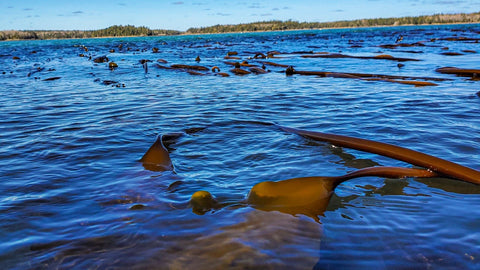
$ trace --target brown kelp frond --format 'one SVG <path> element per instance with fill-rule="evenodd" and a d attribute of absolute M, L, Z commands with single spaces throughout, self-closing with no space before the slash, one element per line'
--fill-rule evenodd
<path fill-rule="evenodd" d="M 377 154 L 403 161 L 418 166 L 423 167 L 448 177 L 465 181 L 476 184 L 480 184 L 480 171 L 469 168 L 449 161 L 413 150 L 385 143 L 363 139 L 339 135 L 317 132 L 279 126 L 282 130 L 315 140 L 329 142 L 335 145 Z"/>
<path fill-rule="evenodd" d="M 145 169 L 153 171 L 173 171 L 173 165 L 168 152 L 163 143 L 163 135 L 160 135 L 140 160 L 145 168 Z"/>

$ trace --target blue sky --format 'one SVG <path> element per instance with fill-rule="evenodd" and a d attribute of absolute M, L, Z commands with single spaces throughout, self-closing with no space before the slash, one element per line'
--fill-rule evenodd
<path fill-rule="evenodd" d="M 79 1 L 57 0 L 0 0 L 0 30 L 91 30 L 105 28 L 112 25 L 125 25 L 146 26 L 152 29 L 161 29 L 184 30 L 190 27 L 210 26 L 217 24 L 231 24 L 270 20 L 286 20 L 290 19 L 298 21 L 319 22 L 368 18 L 411 16 L 463 12 L 467 13 L 480 11 L 480 0 L 346 0 L 282 0 L 278 1 L 256 0 L 252 1 L 240 0 L 185 0 L 181 1 L 147 0 L 83 0 Z"/>

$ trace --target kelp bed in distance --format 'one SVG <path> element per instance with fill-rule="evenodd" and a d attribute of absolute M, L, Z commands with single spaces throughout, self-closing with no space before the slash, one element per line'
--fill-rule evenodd
<path fill-rule="evenodd" d="M 478 54 L 476 50 L 465 49 L 458 51 L 451 51 L 449 47 L 441 47 L 435 42 L 443 41 L 475 44 L 480 42 L 479 31 L 471 30 L 470 36 L 459 36 L 455 33 L 450 37 L 433 38 L 414 42 L 405 42 L 403 36 L 399 32 L 395 43 L 389 44 L 380 44 L 376 45 L 379 49 L 390 50 L 388 54 L 382 51 L 374 54 L 353 55 L 335 52 L 315 51 L 316 46 L 306 46 L 305 50 L 295 51 L 281 51 L 277 50 L 267 51 L 227 51 L 223 61 L 216 62 L 209 66 L 200 65 L 203 56 L 200 50 L 197 55 L 180 56 L 182 62 L 189 58 L 185 63 L 174 63 L 169 65 L 167 60 L 161 58 L 153 59 L 143 59 L 139 61 L 147 75 L 151 66 L 159 69 L 174 72 L 185 72 L 195 76 L 206 76 L 210 75 L 226 77 L 233 75 L 243 76 L 252 74 L 257 75 L 266 75 L 271 72 L 277 72 L 284 73 L 288 76 L 297 75 L 308 75 L 318 77 L 327 77 L 343 79 L 351 79 L 412 85 L 418 87 L 435 86 L 442 82 L 447 83 L 453 80 L 448 77 L 441 77 L 398 75 L 352 72 L 345 72 L 341 70 L 306 70 L 299 65 L 288 64 L 288 60 L 307 59 L 311 61 L 318 59 L 344 59 L 348 58 L 360 61 L 391 61 L 398 62 L 398 69 L 402 69 L 408 62 L 417 62 L 423 60 L 413 57 L 397 57 L 392 55 L 396 51 L 416 55 L 422 54 L 421 49 L 425 47 L 437 48 L 441 51 L 437 54 L 449 57 Z M 98 64 L 105 63 L 108 68 L 113 71 L 119 68 L 120 59 L 114 60 L 122 54 L 128 53 L 139 54 L 143 53 L 151 55 L 163 53 L 161 46 L 136 48 L 131 47 L 127 44 L 121 43 L 104 52 L 98 51 L 93 52 L 85 45 L 75 45 L 83 51 L 78 55 Z M 453 67 L 447 66 L 434 69 L 439 74 L 451 74 L 468 78 L 477 81 L 480 77 L 480 69 L 473 67 Z M 235 46 L 228 44 L 199 45 L 197 49 L 209 50 L 223 49 Z M 95 80 L 104 84 L 119 87 L 125 87 L 124 83 L 113 80 Z M 31 71 L 27 76 L 55 71 L 52 69 L 47 70 L 38 65 L 35 70 Z M 347 40 L 351 48 L 362 48 L 365 41 Z M 42 79 L 46 81 L 58 80 L 62 78 L 58 76 L 45 78 L 34 76 L 35 79 Z M 12 58 L 16 63 L 23 60 L 12 54 Z M 35 54 L 38 52 L 32 49 L 31 54 Z M 276 59 L 282 61 L 282 63 L 275 62 Z M 190 49 L 196 49 L 191 44 Z M 161 45 L 169 46 L 166 42 Z M 115 55 L 108 57 L 108 53 Z M 3 71 L 4 75 L 8 71 Z"/>

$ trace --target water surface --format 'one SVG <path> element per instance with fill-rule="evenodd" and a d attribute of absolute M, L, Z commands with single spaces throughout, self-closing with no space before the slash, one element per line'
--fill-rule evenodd
<path fill-rule="evenodd" d="M 479 82 L 468 78 L 436 73 L 435 68 L 450 66 L 479 69 L 479 42 L 443 40 L 448 37 L 480 38 L 480 25 L 378 28 L 182 36 L 75 40 L 0 42 L 0 128 L 0 264 L 6 269 L 190 269 L 258 268 L 267 269 L 400 269 L 479 268 L 480 255 L 480 186 L 446 179 L 389 179 L 370 177 L 351 180 L 339 186 L 326 211 L 317 221 L 311 217 L 258 210 L 242 203 L 250 188 L 260 181 L 309 176 L 334 176 L 372 165 L 410 166 L 392 159 L 312 141 L 281 131 L 270 123 L 386 142 L 440 157 L 480 170 L 480 114 Z M 183 71 L 167 70 L 155 67 L 158 58 L 169 62 L 163 66 L 178 64 L 217 66 L 225 73 L 231 68 L 223 57 L 235 50 L 241 59 L 260 66 L 263 59 L 250 59 L 258 52 L 277 51 L 283 53 L 267 61 L 294 66 L 298 70 L 349 72 L 444 78 L 452 80 L 437 82 L 438 86 L 422 87 L 386 82 L 296 75 L 286 76 L 283 68 L 270 66 L 268 74 L 222 77 L 213 75 L 195 76 Z M 146 170 L 139 160 L 158 135 L 171 132 L 185 133 L 169 147 L 176 172 L 154 172 Z M 227 206 L 197 216 L 188 205 L 189 196 L 197 190 L 208 190 Z M 343 58 L 302 58 L 303 51 L 340 53 L 357 56 L 373 56 L 381 54 L 418 59 L 399 68 L 396 61 Z M 421 42 L 424 46 L 387 49 L 377 45 L 394 43 L 401 34 L 406 45 Z M 88 59 L 105 55 L 120 66 L 112 72 L 106 63 L 97 64 Z M 457 56 L 442 55 L 445 51 L 463 53 Z M 148 58 L 148 74 L 140 62 Z M 103 81 L 117 81 L 109 86 Z"/>

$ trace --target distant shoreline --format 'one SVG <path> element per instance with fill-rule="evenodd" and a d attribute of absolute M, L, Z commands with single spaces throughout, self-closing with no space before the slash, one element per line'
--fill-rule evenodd
<path fill-rule="evenodd" d="M 480 24 L 480 22 L 472 22 L 468 23 L 448 23 L 426 24 L 417 24 L 395 25 L 396 26 L 390 25 L 364 26 L 354 27 L 340 27 L 318 28 L 309 28 L 293 29 L 281 30 L 259 31 L 228 32 L 214 33 L 182 33 L 175 36 L 184 36 L 193 35 L 191 36 L 200 35 L 210 35 L 233 34 L 237 34 L 246 33 L 244 34 L 253 33 L 258 33 L 281 32 L 305 31 L 313 30 L 312 31 L 324 30 L 347 29 L 356 29 L 379 28 L 409 27 L 420 26 L 439 26 L 446 25 L 444 26 L 453 25 L 471 25 Z M 121 38 L 119 37 L 104 37 L 107 38 Z M 167 36 L 169 35 L 164 35 Z"/>
<path fill-rule="evenodd" d="M 69 39 L 110 38 L 143 37 L 179 36 L 213 34 L 254 33 L 271 32 L 313 30 L 340 29 L 352 29 L 415 26 L 466 25 L 480 23 L 480 12 L 466 14 L 462 13 L 458 14 L 441 14 L 411 17 L 389 18 L 363 19 L 358 20 L 327 22 L 322 23 L 318 22 L 274 21 L 268 21 L 229 25 L 217 25 L 206 27 L 194 28 L 190 28 L 185 31 L 169 30 L 157 29 L 159 30 L 152 30 L 144 26 L 138 27 L 131 25 L 115 25 L 104 29 L 96 30 L 8 30 L 0 31 L 0 41 L 56 40 Z"/>
<path fill-rule="evenodd" d="M 311 31 L 329 30 L 342 29 L 355 29 L 378 28 L 384 28 L 424 26 L 461 25 L 469 25 L 480 24 L 480 22 L 471 22 L 467 23 L 447 23 L 425 24 L 416 24 L 394 25 L 383 25 L 369 26 L 347 27 L 338 27 L 316 28 L 301 28 L 297 29 L 277 30 L 270 30 L 248 31 L 238 31 L 215 33 L 194 33 L 182 32 L 178 34 L 173 34 L 145 35 L 112 36 L 81 37 L 63 38 L 34 39 L 14 39 L 0 40 L 0 42 L 19 41 L 27 41 L 50 40 L 69 40 L 92 39 L 124 38 L 147 37 L 158 37 L 181 36 L 187 36 L 210 35 L 235 34 L 264 33 L 277 32 Z M 62 31 L 53 30 L 52 31 L 60 32 Z M 65 30 L 66 33 L 71 30 Z M 29 30 L 20 30 L 23 31 L 31 31 Z M 10 31 L 17 31 L 15 30 L 7 30 Z"/>

